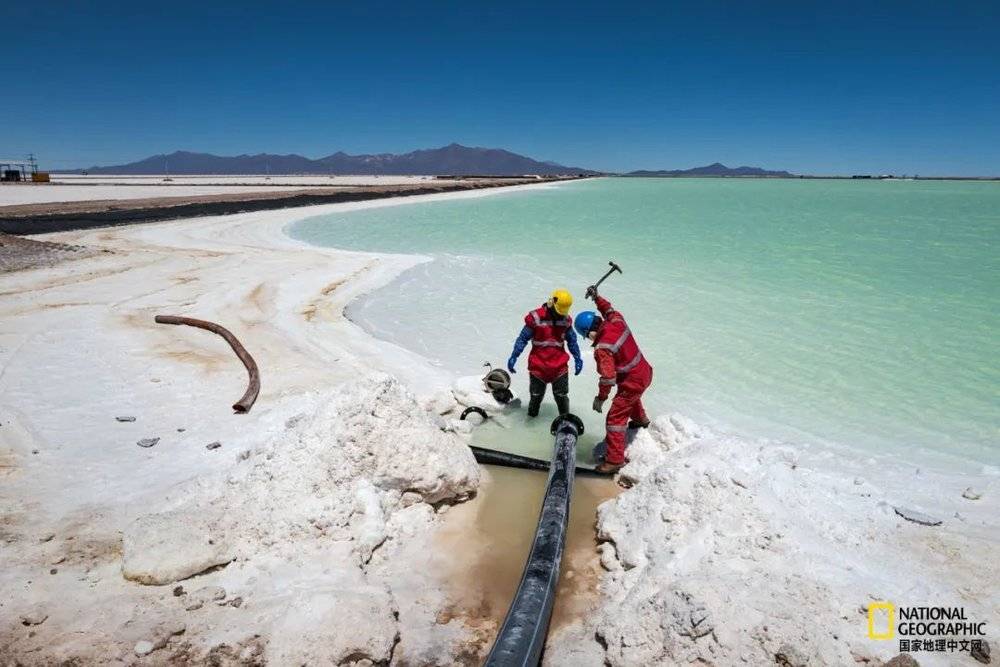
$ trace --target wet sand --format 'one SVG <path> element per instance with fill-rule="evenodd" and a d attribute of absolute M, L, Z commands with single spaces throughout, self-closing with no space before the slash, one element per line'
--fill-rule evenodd
<path fill-rule="evenodd" d="M 486 473 L 476 500 L 451 508 L 437 539 L 443 553 L 465 552 L 466 557 L 453 559 L 448 579 L 451 583 L 457 614 L 476 623 L 489 623 L 483 632 L 484 650 L 490 648 L 520 581 L 526 558 L 533 540 L 547 477 L 545 473 L 512 469 L 495 466 L 483 466 Z M 597 602 L 599 577 L 601 573 L 595 530 L 597 506 L 618 494 L 622 490 L 610 479 L 576 477 L 565 547 L 550 630 L 555 630 L 580 618 Z"/>
<path fill-rule="evenodd" d="M 79 259 L 92 256 L 98 251 L 81 246 L 28 239 L 10 235 L 0 232 L 0 273 L 22 270 L 47 266 L 69 259 Z"/>

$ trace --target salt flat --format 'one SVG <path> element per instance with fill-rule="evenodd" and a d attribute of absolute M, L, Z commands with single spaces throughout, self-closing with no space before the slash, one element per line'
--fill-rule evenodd
<path fill-rule="evenodd" d="M 164 176 L 113 176 L 52 174 L 50 184 L 34 183 L 0 183 L 0 206 L 79 201 L 148 199 L 162 197 L 185 197 L 203 195 L 290 191 L 321 187 L 338 187 L 417 184 L 428 181 L 450 182 L 427 176 L 235 176 L 171 176 L 167 182 Z"/>

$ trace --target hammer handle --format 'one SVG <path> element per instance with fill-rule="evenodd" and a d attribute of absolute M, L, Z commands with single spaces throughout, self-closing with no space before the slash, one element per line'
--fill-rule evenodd
<path fill-rule="evenodd" d="M 601 283 L 615 271 L 615 270 L 616 269 L 612 268 L 601 277 L 594 285 L 595 291 L 597 287 L 599 287 Z"/>

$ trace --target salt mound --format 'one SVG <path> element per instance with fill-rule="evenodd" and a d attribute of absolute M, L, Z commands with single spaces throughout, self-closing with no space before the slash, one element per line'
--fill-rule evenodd
<path fill-rule="evenodd" d="M 830 452 L 717 434 L 682 417 L 658 418 L 647 431 L 639 432 L 628 450 L 630 461 L 619 476 L 634 486 L 598 507 L 598 534 L 603 575 L 600 606 L 591 616 L 553 634 L 545 651 L 551 664 L 599 663 L 615 666 L 643 664 L 773 664 L 795 654 L 798 664 L 874 664 L 891 656 L 872 652 L 892 649 L 865 642 L 863 611 L 871 600 L 900 600 L 913 595 L 912 581 L 920 581 L 923 599 L 944 599 L 955 590 L 980 590 L 983 581 L 994 580 L 996 569 L 980 556 L 988 552 L 989 538 L 968 533 L 951 535 L 903 520 L 887 508 L 893 506 L 875 486 L 856 481 L 875 468 L 883 485 L 899 476 L 899 482 L 889 489 L 890 500 L 944 504 L 943 496 L 927 496 L 928 487 L 957 488 L 954 482 L 912 484 L 904 468 L 844 456 L 833 469 Z M 991 594 L 984 589 L 980 598 L 963 598 L 973 617 L 987 617 Z M 956 556 L 952 568 L 939 567 L 943 547 Z"/>
<path fill-rule="evenodd" d="M 312 447 L 318 442 L 338 442 L 342 448 L 343 462 L 384 490 L 410 491 L 418 493 L 427 502 L 434 503 L 447 499 L 462 499 L 479 486 L 479 470 L 471 451 L 463 442 L 441 431 L 436 422 L 396 380 L 389 376 L 376 376 L 339 393 L 318 412 L 304 432 L 303 443 Z"/>
<path fill-rule="evenodd" d="M 230 470 L 193 479 L 170 492 L 172 506 L 139 518 L 124 534 L 123 571 L 128 578 L 151 584 L 170 583 L 228 562 L 226 569 L 206 575 L 205 585 L 225 584 L 243 609 L 252 607 L 267 644 L 267 659 L 275 664 L 387 664 L 398 645 L 417 646 L 421 637 L 437 636 L 436 619 L 448 602 L 439 582 L 413 565 L 429 550 L 438 514 L 432 504 L 465 499 L 476 491 L 481 477 L 473 455 L 460 436 L 442 431 L 436 421 L 398 381 L 388 375 L 375 374 L 322 394 L 298 396 L 261 417 L 253 433 L 261 440 L 236 455 Z M 398 607 L 397 594 L 409 601 L 405 612 Z M 463 634 L 457 624 L 447 636 Z M 177 609 L 197 606 L 185 603 Z"/>
<path fill-rule="evenodd" d="M 244 478 L 230 478 L 224 503 L 212 503 L 208 510 L 227 505 L 238 506 L 245 516 L 251 507 L 253 515 L 268 518 L 264 521 L 242 521 L 232 529 L 250 533 L 248 541 L 269 543 L 309 535 L 319 530 L 340 540 L 365 534 L 361 551 L 371 551 L 378 546 L 377 534 L 405 494 L 408 504 L 415 500 L 431 503 L 465 500 L 479 487 L 479 469 L 471 451 L 458 436 L 442 432 L 433 418 L 394 377 L 377 373 L 313 399 L 306 412 L 287 421 L 286 428 L 253 452 Z"/>

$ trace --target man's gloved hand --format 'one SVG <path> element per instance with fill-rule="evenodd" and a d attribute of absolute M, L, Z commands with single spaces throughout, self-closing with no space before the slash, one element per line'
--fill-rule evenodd
<path fill-rule="evenodd" d="M 593 399 L 592 408 L 595 412 L 599 413 L 603 413 L 603 405 L 606 399 L 598 396 Z"/>
<path fill-rule="evenodd" d="M 517 359 L 517 355 L 511 355 L 507 362 L 507 369 L 511 374 L 516 373 L 515 366 Z"/>
<path fill-rule="evenodd" d="M 575 371 L 574 375 L 579 375 L 582 371 L 584 364 L 582 358 L 576 357 L 574 360 Z"/>
<path fill-rule="evenodd" d="M 592 299 L 596 299 L 597 293 L 597 289 L 595 285 L 592 285 L 587 288 L 585 295 L 585 298 Z"/>

